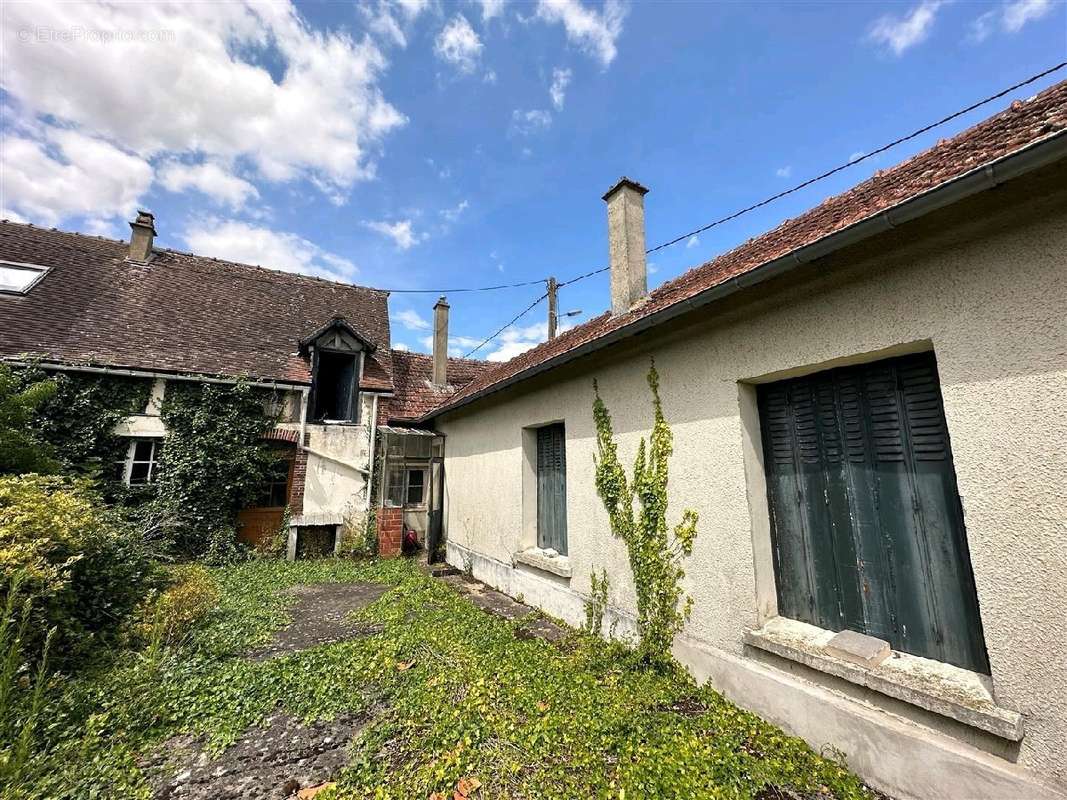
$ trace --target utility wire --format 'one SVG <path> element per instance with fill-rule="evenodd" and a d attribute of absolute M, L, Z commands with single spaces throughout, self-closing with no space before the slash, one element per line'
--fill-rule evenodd
<path fill-rule="evenodd" d="M 545 279 L 539 279 L 523 282 L 482 287 L 467 287 L 435 289 L 380 289 L 383 291 L 395 294 L 411 293 L 418 293 L 423 294 L 427 293 L 448 294 L 472 292 L 481 292 L 523 287 L 545 283 Z"/>
<path fill-rule="evenodd" d="M 758 202 L 646 250 L 646 254 L 651 254 L 681 242 L 767 205 L 777 200 L 792 194 L 902 144 L 1039 80 L 1067 66 L 1066 60 L 940 119 L 855 158 Z M 480 344 L 465 357 L 469 356 L 486 345 L 547 297 L 547 292 L 523 311 L 510 322 Z M 602 267 L 558 283 L 556 290 L 607 271 L 611 267 Z M 498 287 L 485 287 L 481 289 L 467 289 L 451 291 L 485 291 L 544 283 L 547 279 Z M 434 291 L 430 290 L 408 290 L 413 291 Z"/>
<path fill-rule="evenodd" d="M 466 353 L 463 357 L 468 358 L 502 333 L 508 328 L 528 313 L 534 308 L 543 300 L 547 298 L 547 292 L 539 297 L 511 320 L 490 336 L 485 339 L 473 349 Z"/>

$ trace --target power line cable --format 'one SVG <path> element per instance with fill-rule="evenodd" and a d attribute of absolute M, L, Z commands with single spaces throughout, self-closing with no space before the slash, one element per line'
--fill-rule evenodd
<path fill-rule="evenodd" d="M 463 357 L 468 358 L 498 336 L 533 309 L 543 300 L 547 298 L 547 292 L 539 297 L 511 320 L 490 336 L 485 339 L 473 349 L 466 353 Z"/>
<path fill-rule="evenodd" d="M 646 250 L 647 255 L 679 243 L 799 191 L 842 171 L 889 150 L 1037 81 L 1067 66 L 1066 60 L 984 98 L 968 106 L 896 139 L 871 151 L 828 170 L 767 198 Z M 525 309 L 510 322 L 485 340 L 464 357 L 468 357 L 486 345 L 547 297 L 547 292 Z M 585 273 L 569 280 L 557 283 L 557 290 L 595 275 L 608 271 L 611 267 L 603 267 Z M 500 288 L 509 288 L 544 283 L 546 279 L 517 284 L 477 289 L 453 290 L 458 291 L 490 291 Z M 435 290 L 407 290 L 431 292 Z"/>

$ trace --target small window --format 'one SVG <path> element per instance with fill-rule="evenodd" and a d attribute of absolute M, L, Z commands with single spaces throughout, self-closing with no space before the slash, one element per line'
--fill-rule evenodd
<path fill-rule="evenodd" d="M 0 262 L 0 292 L 9 293 L 25 294 L 47 272 L 48 268 L 35 265 L 10 262 Z"/>
<path fill-rule="evenodd" d="M 253 507 L 260 508 L 277 508 L 286 506 L 288 502 L 289 476 L 291 461 L 287 458 L 283 457 L 275 460 L 272 465 L 263 484 L 259 488 Z"/>
<path fill-rule="evenodd" d="M 420 506 L 424 504 L 425 492 L 425 484 L 426 472 L 422 469 L 409 469 L 407 472 L 407 505 L 412 506 Z"/>
<path fill-rule="evenodd" d="M 403 467 L 392 466 L 388 471 L 387 476 L 387 485 L 385 494 L 386 500 L 386 505 L 390 507 L 402 507 L 404 503 L 405 493 L 405 477 L 406 473 Z"/>
<path fill-rule="evenodd" d="M 156 481 L 159 471 L 159 460 L 162 456 L 163 446 L 162 440 L 152 439 L 138 439 L 131 441 L 127 456 L 125 482 L 130 486 L 149 484 Z"/>

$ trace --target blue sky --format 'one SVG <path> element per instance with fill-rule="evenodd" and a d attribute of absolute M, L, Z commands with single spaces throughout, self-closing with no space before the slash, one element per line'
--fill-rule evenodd
<path fill-rule="evenodd" d="M 161 245 L 374 286 L 411 289 L 496 284 L 576 275 L 606 264 L 606 220 L 601 195 L 623 173 L 651 187 L 645 203 L 648 245 L 658 244 L 842 162 L 1056 63 L 1067 55 L 1067 4 L 1050 0 L 876 3 L 596 3 L 580 0 L 446 2 L 375 0 L 369 3 L 50 4 L 7 2 L 2 7 L 5 56 L 0 74 L 3 147 L 0 151 L 0 203 L 4 217 L 122 238 L 137 206 L 154 211 Z M 1011 96 L 844 173 L 650 258 L 650 285 L 657 285 L 1009 104 Z M 451 295 L 453 352 L 463 354 L 541 294 L 538 286 L 497 292 Z M 394 343 L 425 351 L 434 295 L 396 294 L 391 300 Z M 544 305 L 478 354 L 495 359 L 510 357 L 544 337 Z M 608 305 L 607 277 L 602 275 L 564 289 L 560 306 L 594 316 Z M 1015 93 L 1023 99 L 1067 75 L 1065 70 Z"/>

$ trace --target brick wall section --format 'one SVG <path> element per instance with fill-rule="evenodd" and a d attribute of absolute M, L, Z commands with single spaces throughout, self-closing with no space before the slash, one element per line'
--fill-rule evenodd
<path fill-rule="evenodd" d="M 289 504 L 291 516 L 298 516 L 303 514 L 303 506 L 306 477 L 308 454 L 303 448 L 297 447 L 295 453 L 289 495 Z M 310 434 L 306 432 L 304 445 L 306 446 L 310 438 Z"/>
<path fill-rule="evenodd" d="M 377 514 L 377 526 L 379 557 L 395 557 L 401 553 L 403 529 L 403 508 L 379 508 Z"/>

